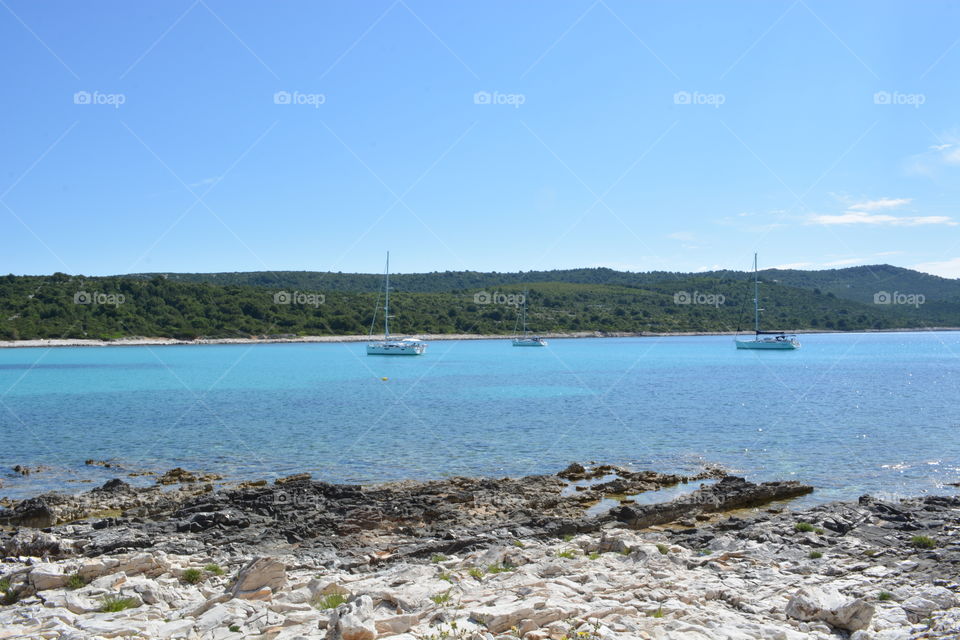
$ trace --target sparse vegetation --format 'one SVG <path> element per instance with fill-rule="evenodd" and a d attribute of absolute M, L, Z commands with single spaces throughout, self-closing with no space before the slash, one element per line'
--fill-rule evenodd
<path fill-rule="evenodd" d="M 435 554 L 430 559 L 431 563 L 438 563 L 446 561 L 450 558 L 442 554 Z"/>
<path fill-rule="evenodd" d="M 576 557 L 576 552 L 571 549 L 555 552 L 555 557 L 568 559 L 572 559 Z"/>
<path fill-rule="evenodd" d="M 224 571 L 218 564 L 212 563 L 208 564 L 204 567 L 204 571 L 212 575 L 219 576 L 223 575 Z"/>
<path fill-rule="evenodd" d="M 883 601 L 888 601 L 893 599 L 893 594 L 887 591 L 881 591 L 878 595 L 878 600 Z"/>
<path fill-rule="evenodd" d="M 73 590 L 81 588 L 87 584 L 87 582 L 79 573 L 75 573 L 70 575 L 67 581 L 66 586 L 67 589 Z"/>
<path fill-rule="evenodd" d="M 706 548 L 702 548 L 704 549 L 701 549 L 697 552 L 699 556 L 705 556 L 713 554 L 712 550 Z"/>
<path fill-rule="evenodd" d="M 452 582 L 452 574 L 448 572 L 444 571 L 439 574 L 438 578 L 445 581 L 450 582 Z"/>
<path fill-rule="evenodd" d="M 482 579 L 485 574 L 485 572 L 482 568 L 478 567 L 471 567 L 468 571 L 469 575 L 478 580 Z"/>
<path fill-rule="evenodd" d="M 654 611 L 649 613 L 648 616 L 654 618 L 662 618 L 664 614 L 663 615 L 662 604 L 658 609 Z"/>
<path fill-rule="evenodd" d="M 822 552 L 818 551 L 810 551 L 809 555 L 807 556 L 811 559 L 819 559 L 823 556 Z"/>
<path fill-rule="evenodd" d="M 566 534 L 562 537 L 565 542 L 570 542 L 572 539 L 573 541 L 574 536 L 573 534 Z"/>
<path fill-rule="evenodd" d="M 109 596 L 105 596 L 101 601 L 100 612 L 117 612 L 126 610 L 138 606 L 137 600 L 131 597 Z"/>
<path fill-rule="evenodd" d="M 203 577 L 203 572 L 200 570 L 195 568 L 191 568 L 184 571 L 181 576 L 181 579 L 185 582 L 189 584 L 197 584 L 202 581 Z"/>
<path fill-rule="evenodd" d="M 588 555 L 589 560 L 595 560 L 600 558 L 601 554 L 597 552 L 593 552 Z"/>
<path fill-rule="evenodd" d="M 516 567 L 506 562 L 504 563 L 491 565 L 487 567 L 486 572 L 492 574 L 496 574 L 513 571 Z"/>
<path fill-rule="evenodd" d="M 660 554 L 665 555 L 669 554 L 669 548 L 666 544 L 660 543 L 659 542 L 656 546 Z"/>
<path fill-rule="evenodd" d="M 344 594 L 338 593 L 332 593 L 327 595 L 315 597 L 311 604 L 316 608 L 321 610 L 334 609 L 348 601 L 348 597 Z"/>
<path fill-rule="evenodd" d="M 435 604 L 441 606 L 448 603 L 451 598 L 450 590 L 437 594 L 430 596 L 430 600 Z"/>
<path fill-rule="evenodd" d="M 520 548 L 524 548 L 525 546 L 523 542 L 519 540 L 514 540 L 513 543 L 514 546 Z"/>
<path fill-rule="evenodd" d="M 239 633 L 240 631 L 240 626 L 238 625 L 230 625 L 228 628 L 229 631 L 235 633 Z"/>
<path fill-rule="evenodd" d="M 805 522 L 799 522 L 795 524 L 794 529 L 798 532 L 812 532 L 816 529 L 812 524 Z"/>
<path fill-rule="evenodd" d="M 920 549 L 934 549 L 937 545 L 936 540 L 931 537 L 923 535 L 916 535 L 911 538 L 910 543 L 913 547 Z"/>

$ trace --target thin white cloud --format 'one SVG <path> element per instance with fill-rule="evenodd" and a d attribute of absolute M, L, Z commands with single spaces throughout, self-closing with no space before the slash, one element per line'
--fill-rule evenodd
<path fill-rule="evenodd" d="M 913 200 L 909 198 L 880 198 L 880 199 L 861 202 L 852 204 L 848 208 L 852 210 L 863 211 L 867 212 L 886 209 L 896 208 L 910 203 Z"/>
<path fill-rule="evenodd" d="M 913 265 L 911 268 L 915 270 L 947 278 L 960 278 L 960 257 L 947 260 L 935 262 L 930 262 Z"/>
<path fill-rule="evenodd" d="M 692 242 L 696 241 L 696 237 L 692 232 L 682 231 L 678 232 L 671 233 L 667 235 L 668 238 L 684 242 Z"/>
<path fill-rule="evenodd" d="M 960 133 L 954 129 L 937 136 L 938 144 L 929 145 L 926 151 L 907 157 L 903 164 L 906 173 L 936 177 L 944 167 L 954 166 L 960 164 Z"/>

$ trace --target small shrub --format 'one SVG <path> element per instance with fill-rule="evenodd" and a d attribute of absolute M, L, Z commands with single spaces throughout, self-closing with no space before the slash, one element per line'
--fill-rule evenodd
<path fill-rule="evenodd" d="M 100 612 L 117 612 L 136 607 L 138 602 L 132 597 L 105 596 L 101 601 L 101 605 Z"/>
<path fill-rule="evenodd" d="M 825 533 L 824 529 L 820 528 L 817 528 L 814 530 L 816 534 L 821 535 L 822 535 Z"/>
<path fill-rule="evenodd" d="M 181 579 L 185 582 L 189 584 L 196 584 L 200 582 L 203 578 L 203 574 L 200 569 L 191 568 L 186 570 L 185 570 L 181 576 Z"/>
<path fill-rule="evenodd" d="M 5 578 L 0 579 L 0 593 L 6 593 L 10 590 L 11 586 L 10 579 L 5 577 Z"/>
<path fill-rule="evenodd" d="M 208 564 L 204 567 L 204 571 L 212 575 L 220 576 L 224 574 L 224 571 L 218 564 L 212 563 Z"/>
<path fill-rule="evenodd" d="M 669 549 L 667 545 L 662 543 L 658 543 L 656 546 L 660 554 L 665 555 L 669 554 Z"/>
<path fill-rule="evenodd" d="M 448 572 L 444 571 L 439 574 L 438 578 L 445 581 L 450 582 L 452 582 L 452 575 Z"/>
<path fill-rule="evenodd" d="M 562 558 L 571 559 L 576 557 L 576 554 L 574 550 L 569 549 L 567 550 L 559 551 L 555 553 L 555 557 Z"/>
<path fill-rule="evenodd" d="M 819 559 L 823 556 L 822 552 L 818 551 L 811 551 L 807 556 L 811 559 Z"/>
<path fill-rule="evenodd" d="M 482 578 L 485 573 L 483 569 L 478 567 L 472 567 L 468 570 L 468 574 L 478 580 Z"/>
<path fill-rule="evenodd" d="M 334 609 L 347 602 L 348 598 L 345 594 L 337 593 L 333 593 L 325 596 L 315 598 L 312 603 L 315 608 L 323 610 L 330 609 Z"/>
<path fill-rule="evenodd" d="M 911 537 L 910 544 L 914 547 L 920 549 L 934 549 L 937 545 L 936 540 L 928 536 L 919 535 Z"/>
<path fill-rule="evenodd" d="M 87 582 L 79 573 L 75 573 L 70 575 L 68 579 L 66 584 L 66 588 L 72 590 L 79 589 L 85 586 Z"/>
<path fill-rule="evenodd" d="M 878 599 L 881 601 L 888 601 L 892 599 L 893 598 L 893 594 L 889 592 L 885 591 L 881 591 L 878 595 Z"/>
<path fill-rule="evenodd" d="M 451 598 L 450 592 L 449 590 L 442 593 L 436 594 L 430 597 L 430 600 L 434 602 L 437 605 L 443 605 L 449 602 Z"/>
<path fill-rule="evenodd" d="M 439 563 L 448 560 L 448 557 L 442 554 L 435 554 L 430 558 L 431 563 Z"/>
<path fill-rule="evenodd" d="M 230 625 L 228 628 L 229 631 L 235 633 L 239 633 L 240 631 L 240 626 L 238 625 Z"/>
<path fill-rule="evenodd" d="M 796 531 L 801 532 L 812 532 L 816 529 L 812 524 L 805 522 L 797 522 L 794 527 Z"/>
<path fill-rule="evenodd" d="M 516 568 L 508 563 L 501 564 L 497 564 L 491 565 L 487 567 L 486 572 L 492 574 L 496 574 L 513 571 Z"/>
<path fill-rule="evenodd" d="M 589 560 L 595 560 L 600 558 L 601 554 L 597 552 L 593 552 L 588 555 Z"/>

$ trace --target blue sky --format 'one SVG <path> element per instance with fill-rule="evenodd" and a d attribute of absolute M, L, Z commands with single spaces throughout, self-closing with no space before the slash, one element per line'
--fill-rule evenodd
<path fill-rule="evenodd" d="M 948 2 L 521 2 L 228 2 L 221 0 L 86 3 L 3 0 L 0 7 L 3 149 L 0 155 L 0 272 L 109 274 L 146 271 L 324 270 L 377 272 L 388 248 L 396 271 L 519 270 L 598 266 L 635 270 L 748 269 L 756 250 L 763 266 L 831 267 L 884 262 L 960 278 L 960 31 L 960 5 Z"/>

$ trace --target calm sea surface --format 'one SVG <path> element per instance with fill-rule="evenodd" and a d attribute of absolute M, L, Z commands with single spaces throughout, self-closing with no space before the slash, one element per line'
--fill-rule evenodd
<path fill-rule="evenodd" d="M 754 480 L 799 479 L 819 488 L 808 501 L 854 498 L 868 491 L 905 495 L 956 492 L 945 483 L 960 481 L 960 332 L 877 334 L 830 334 L 802 336 L 803 348 L 795 352 L 736 351 L 730 337 L 692 337 L 552 340 L 548 348 L 512 348 L 508 341 L 437 341 L 419 358 L 366 357 L 363 343 L 28 349 L 0 349 L 0 496 L 21 497 L 51 488 L 76 491 L 135 470 L 163 471 L 175 466 L 221 473 L 231 479 L 271 478 L 303 471 L 328 481 L 359 482 L 458 475 L 515 475 L 556 472 L 573 460 L 608 462 L 667 471 L 694 471 L 704 462 L 719 463 Z M 49 467 L 25 478 L 11 472 L 15 464 Z M 86 459 L 113 460 L 123 471 L 86 466 Z M 149 476 L 128 481 L 153 482 Z"/>

